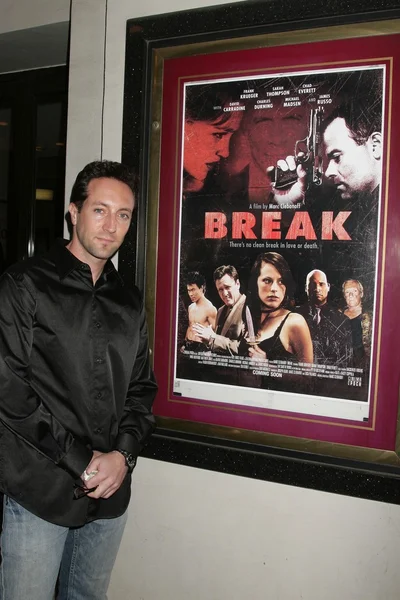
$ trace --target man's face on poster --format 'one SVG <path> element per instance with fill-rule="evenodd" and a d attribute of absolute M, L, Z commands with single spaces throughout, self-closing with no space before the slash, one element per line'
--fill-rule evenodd
<path fill-rule="evenodd" d="M 344 285 L 343 294 L 346 303 L 349 308 L 355 308 L 361 305 L 362 301 L 363 294 L 357 282 L 353 280 L 354 281 L 349 281 Z"/>
<path fill-rule="evenodd" d="M 227 306 L 233 306 L 241 296 L 240 289 L 240 281 L 235 279 L 226 273 L 222 278 L 215 281 L 216 288 L 221 299 L 223 303 Z"/>
<path fill-rule="evenodd" d="M 325 174 L 333 183 L 343 199 L 351 199 L 355 194 L 372 192 L 379 182 L 380 154 L 380 134 L 375 132 L 364 144 L 358 145 L 353 138 L 343 118 L 336 118 L 329 124 L 324 133 L 323 138 L 328 164 Z"/>
<path fill-rule="evenodd" d="M 289 155 L 294 155 L 296 141 L 306 138 L 307 132 L 307 109 L 304 107 L 297 107 L 293 109 L 279 107 L 278 108 L 264 109 L 253 109 L 246 118 L 246 128 L 251 155 L 254 163 L 257 167 L 265 173 L 267 168 L 276 164 L 278 160 L 285 159 Z"/>
<path fill-rule="evenodd" d="M 321 271 L 317 271 L 312 274 L 308 281 L 307 290 L 308 297 L 311 304 L 315 306 L 320 306 L 324 305 L 327 301 L 330 288 L 330 285 L 327 281 L 326 275 Z"/>
<path fill-rule="evenodd" d="M 187 287 L 187 292 L 190 299 L 192 303 L 196 303 L 204 294 L 204 290 L 203 286 L 197 286 L 199 285 L 192 283 L 194 284 L 188 284 Z"/>
<path fill-rule="evenodd" d="M 202 189 L 205 180 L 209 172 L 218 164 L 221 159 L 229 157 L 229 145 L 232 134 L 239 128 L 242 117 L 242 112 L 238 111 L 231 112 L 228 120 L 224 122 L 219 119 L 213 122 L 207 121 L 186 120 L 184 134 L 184 168 L 186 172 L 190 177 L 190 191 L 198 191 Z"/>

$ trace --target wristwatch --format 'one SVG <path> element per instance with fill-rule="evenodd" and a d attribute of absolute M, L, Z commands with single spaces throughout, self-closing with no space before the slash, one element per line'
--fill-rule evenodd
<path fill-rule="evenodd" d="M 129 472 L 132 472 L 134 468 L 136 465 L 137 459 L 130 453 L 124 450 L 116 448 L 115 450 L 124 456 L 126 465 L 128 468 Z"/>

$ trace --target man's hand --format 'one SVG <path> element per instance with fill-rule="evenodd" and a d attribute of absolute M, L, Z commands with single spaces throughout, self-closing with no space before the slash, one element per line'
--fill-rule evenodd
<path fill-rule="evenodd" d="M 192 329 L 200 340 L 204 342 L 208 342 L 213 335 L 214 334 L 213 329 L 209 326 L 206 327 L 198 323 L 194 323 L 192 326 Z"/>
<path fill-rule="evenodd" d="M 98 473 L 85 483 L 85 487 L 91 488 L 97 486 L 96 490 L 88 494 L 88 497 L 95 498 L 109 498 L 119 489 L 126 475 L 128 469 L 123 455 L 117 451 L 113 451 L 108 453 L 102 453 L 95 450 L 91 461 L 85 470 L 87 474 L 97 469 Z M 81 475 L 83 481 L 84 474 Z"/>
<path fill-rule="evenodd" d="M 306 188 L 307 184 L 306 179 L 307 175 L 306 171 L 301 163 L 296 166 L 296 162 L 294 156 L 287 156 L 285 161 L 284 159 L 278 160 L 277 165 L 282 171 L 293 173 L 293 176 L 297 176 L 297 180 L 291 185 L 283 189 L 276 189 L 272 184 L 272 191 L 275 200 L 278 205 L 295 205 L 300 202 L 303 203 L 305 199 Z M 268 167 L 267 172 L 271 179 L 275 173 L 275 167 Z M 301 154 L 299 154 L 299 158 L 301 158 Z"/>

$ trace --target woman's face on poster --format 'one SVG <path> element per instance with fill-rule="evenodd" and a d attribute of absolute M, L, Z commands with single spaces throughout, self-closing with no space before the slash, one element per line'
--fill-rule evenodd
<path fill-rule="evenodd" d="M 229 145 L 232 134 L 239 128 L 242 117 L 242 113 L 238 111 L 233 111 L 227 121 L 221 123 L 221 118 L 214 121 L 198 121 L 189 119 L 185 121 L 184 138 L 184 168 L 186 172 L 190 177 L 187 181 L 187 191 L 198 191 L 202 189 L 205 180 L 209 172 L 218 164 L 221 159 L 229 157 Z"/>
<path fill-rule="evenodd" d="M 278 270 L 270 263 L 262 262 L 259 276 L 257 280 L 258 292 L 259 298 L 262 304 L 267 308 L 271 310 L 275 310 L 278 309 L 284 300 L 286 292 L 286 287 L 282 280 L 282 277 Z"/>

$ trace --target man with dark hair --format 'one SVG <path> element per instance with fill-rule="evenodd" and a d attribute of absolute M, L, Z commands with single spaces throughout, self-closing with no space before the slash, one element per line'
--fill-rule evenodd
<path fill-rule="evenodd" d="M 306 207 L 316 231 L 323 229 L 323 216 L 331 212 L 334 219 L 341 213 L 346 216 L 343 226 L 349 237 L 348 241 L 344 244 L 339 240 L 333 239 L 324 262 L 331 269 L 336 262 L 340 269 L 348 268 L 353 277 L 363 280 L 368 289 L 374 290 L 379 208 L 379 196 L 382 162 L 382 92 L 375 89 L 380 78 L 376 75 L 362 73 L 358 93 L 335 108 L 322 124 L 320 135 L 326 162 L 325 176 L 328 181 L 322 185 L 307 189 L 307 173 L 304 165 L 299 164 L 296 168 L 294 157 L 287 157 L 288 170 L 297 170 L 298 179 L 292 187 L 281 191 L 282 199 L 292 203 L 306 201 Z M 356 85 L 356 72 L 351 80 Z M 365 98 L 360 94 L 363 89 Z"/>
<path fill-rule="evenodd" d="M 224 305 L 218 309 L 216 320 L 215 329 L 196 324 L 192 327 L 198 337 L 204 342 L 211 351 L 222 354 L 235 355 L 239 354 L 241 343 L 249 330 L 254 334 L 250 312 L 246 304 L 246 296 L 240 292 L 240 283 L 238 273 L 235 267 L 231 265 L 222 265 L 215 270 L 213 276 L 218 293 Z"/>
<path fill-rule="evenodd" d="M 368 290 L 373 290 L 375 281 L 375 267 L 378 226 L 379 204 L 379 191 L 382 163 L 381 100 L 367 104 L 358 99 L 341 105 L 324 121 L 322 138 L 328 163 L 325 174 L 336 189 L 336 194 L 332 195 L 331 201 L 326 203 L 325 209 L 348 211 L 349 216 L 344 225 L 352 240 L 347 247 L 347 255 L 341 253 L 343 265 L 351 270 L 353 277 L 363 279 Z"/>
<path fill-rule="evenodd" d="M 196 330 L 196 326 L 214 328 L 217 311 L 214 305 L 205 297 L 206 283 L 204 276 L 197 272 L 190 272 L 187 277 L 187 292 L 192 303 L 188 306 L 188 316 L 189 324 L 185 338 L 185 344 L 182 350 L 198 352 L 208 350 L 203 342 L 197 334 Z"/>
<path fill-rule="evenodd" d="M 311 121 L 309 134 L 313 135 L 311 141 L 317 145 L 312 149 L 321 154 L 320 149 L 324 151 L 328 164 L 324 174 L 335 187 L 338 192 L 335 201 L 341 200 L 363 201 L 365 195 L 370 201 L 370 195 L 376 193 L 380 182 L 382 161 L 382 116 L 383 72 L 381 68 L 357 70 L 336 74 L 327 90 L 333 108 L 329 111 L 328 104 L 323 109 L 323 120 Z M 296 182 L 291 186 L 287 186 L 280 190 L 274 188 L 274 192 L 279 201 L 294 205 L 305 200 L 309 208 L 316 201 L 321 202 L 321 192 L 326 186 L 312 186 L 306 173 L 314 163 L 315 156 L 306 162 L 302 143 L 295 148 L 299 155 L 286 157 L 282 154 L 278 162 L 280 169 L 286 173 L 287 180 Z M 272 162 L 268 172 L 273 174 Z M 322 101 L 327 97 L 323 94 Z"/>
<path fill-rule="evenodd" d="M 53 599 L 57 577 L 59 581 L 58 599 L 79 598 L 94 600 L 105 598 L 112 569 L 124 528 L 130 495 L 131 474 L 138 454 L 155 426 L 151 408 L 157 388 L 149 362 L 147 333 L 143 303 L 138 289 L 125 286 L 110 259 L 122 243 L 129 227 L 135 206 L 134 179 L 129 169 L 118 163 L 99 161 L 87 165 L 79 174 L 73 187 L 69 209 L 73 231 L 71 242 L 61 240 L 42 258 L 34 257 L 11 267 L 0 279 L 1 306 L 0 319 L 0 489 L 4 494 L 4 518 L 1 539 L 1 597 L 8 600 L 48 600 Z"/>
<path fill-rule="evenodd" d="M 308 273 L 306 280 L 306 290 L 308 297 L 308 302 L 297 310 L 306 320 L 309 326 L 313 344 L 314 362 L 319 364 L 332 365 L 339 367 L 348 367 L 352 365 L 352 339 L 350 321 L 346 316 L 327 302 L 330 289 L 326 274 L 322 270 L 315 269 Z"/>
<path fill-rule="evenodd" d="M 381 124 L 381 111 L 374 105 L 365 105 L 359 101 L 352 101 L 339 106 L 325 121 L 323 127 L 323 140 L 328 163 L 325 174 L 334 184 L 342 199 L 352 199 L 358 195 L 373 194 L 378 188 L 380 182 L 381 172 L 382 147 Z"/>
<path fill-rule="evenodd" d="M 119 181 L 126 184 L 132 192 L 135 199 L 137 194 L 137 179 L 135 173 L 127 166 L 118 162 L 106 161 L 95 161 L 87 165 L 78 175 L 71 190 L 70 203 L 74 204 L 80 211 L 89 194 L 88 189 L 90 182 L 96 179 L 105 177 Z"/>

